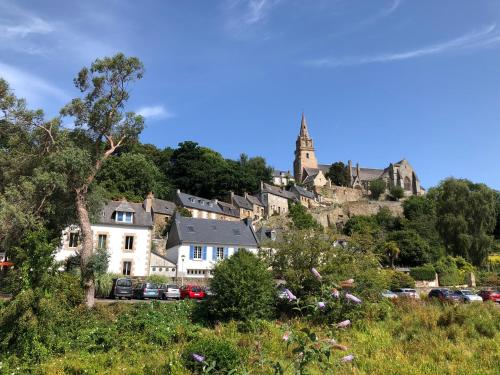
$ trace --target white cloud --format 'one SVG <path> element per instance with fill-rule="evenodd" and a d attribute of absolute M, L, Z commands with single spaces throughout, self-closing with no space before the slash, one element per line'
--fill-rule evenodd
<path fill-rule="evenodd" d="M 153 106 L 145 106 L 140 108 L 135 112 L 138 114 L 142 116 L 147 119 L 165 119 L 175 117 L 175 114 L 167 109 L 162 105 L 157 105 Z"/>
<path fill-rule="evenodd" d="M 50 33 L 54 31 L 54 26 L 38 17 L 32 16 L 28 16 L 26 20 L 23 20 L 19 23 L 11 25 L 5 24 L 0 24 L 0 35 L 2 35 L 6 38 L 12 38 L 19 37 L 23 38 L 31 34 L 46 34 Z"/>
<path fill-rule="evenodd" d="M 45 102 L 47 98 L 55 99 L 61 102 L 65 102 L 69 100 L 70 96 L 65 91 L 42 78 L 21 70 L 10 65 L 0 62 L 0 77 L 7 81 L 18 97 L 26 98 L 29 104 L 36 105 L 40 105 Z"/>
<path fill-rule="evenodd" d="M 259 24 L 266 20 L 270 15 L 274 7 L 279 4 L 280 0 L 229 0 L 227 8 L 227 27 L 232 31 L 241 31 Z"/>
<path fill-rule="evenodd" d="M 308 60 L 304 62 L 307 65 L 317 67 L 328 67 L 351 66 L 375 63 L 381 63 L 405 60 L 416 58 L 469 48 L 486 46 L 500 42 L 500 32 L 496 32 L 496 24 L 485 27 L 480 30 L 471 32 L 457 38 L 444 42 L 408 51 L 367 56 L 326 57 L 328 58 Z"/>

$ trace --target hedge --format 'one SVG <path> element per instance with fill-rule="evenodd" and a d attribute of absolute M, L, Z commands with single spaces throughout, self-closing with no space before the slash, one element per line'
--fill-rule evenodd
<path fill-rule="evenodd" d="M 410 271 L 410 275 L 413 279 L 421 281 L 432 281 L 435 279 L 436 271 L 434 267 L 430 264 L 426 264 L 421 266 L 412 268 Z"/>

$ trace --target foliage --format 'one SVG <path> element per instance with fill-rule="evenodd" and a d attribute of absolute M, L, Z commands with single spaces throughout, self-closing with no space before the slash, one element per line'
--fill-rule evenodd
<path fill-rule="evenodd" d="M 124 277 L 120 274 L 110 273 L 101 273 L 96 276 L 95 280 L 96 288 L 96 296 L 102 298 L 107 298 L 111 295 L 113 283 L 113 279 Z"/>
<path fill-rule="evenodd" d="M 419 235 L 416 231 L 410 230 L 400 230 L 388 234 L 388 239 L 395 242 L 400 250 L 400 252 L 397 261 L 398 264 L 408 266 L 417 266 L 428 262 L 431 260 L 429 255 L 430 251 L 429 244 L 423 239 Z"/>
<path fill-rule="evenodd" d="M 229 341 L 220 338 L 210 337 L 200 337 L 190 342 L 184 351 L 182 356 L 185 366 L 196 374 L 206 373 L 221 374 L 228 374 L 232 370 L 236 370 L 244 360 L 244 353 Z M 204 357 L 204 361 L 198 362 L 193 358 L 193 354 L 197 354 Z"/>
<path fill-rule="evenodd" d="M 192 217 L 191 211 L 184 207 L 177 207 L 176 210 L 182 217 Z"/>
<path fill-rule="evenodd" d="M 386 191 L 387 185 L 385 181 L 381 179 L 375 179 L 377 180 L 370 181 L 369 188 L 369 189 L 371 193 L 371 198 L 375 200 L 378 200 L 381 195 Z"/>
<path fill-rule="evenodd" d="M 147 281 L 158 285 L 168 283 L 170 280 L 170 278 L 166 276 L 160 275 L 151 275 L 147 277 Z"/>
<path fill-rule="evenodd" d="M 464 259 L 465 258 L 448 256 L 443 258 L 434 264 L 434 267 L 439 277 L 439 281 L 440 285 L 447 286 L 459 285 L 466 284 L 467 278 L 467 274 L 475 272 L 475 267 Z"/>
<path fill-rule="evenodd" d="M 396 260 L 401 251 L 400 250 L 397 243 L 394 241 L 389 241 L 384 243 L 383 250 L 389 259 L 391 267 L 394 268 L 395 258 Z"/>
<path fill-rule="evenodd" d="M 367 233 L 371 235 L 377 235 L 381 230 L 381 228 L 377 222 L 375 217 L 371 216 L 358 215 L 350 218 L 349 219 L 344 226 L 343 230 L 345 234 L 350 236 L 356 233 Z"/>
<path fill-rule="evenodd" d="M 253 254 L 244 250 L 240 250 L 235 254 L 216 265 L 213 278 L 210 284 L 214 294 L 207 303 L 207 307 L 210 314 L 213 319 L 224 320 L 230 319 L 243 320 L 250 320 L 256 318 L 270 318 L 274 314 L 275 290 L 272 276 L 263 262 Z"/>
<path fill-rule="evenodd" d="M 412 277 L 407 274 L 403 272 L 397 271 L 390 271 L 389 276 L 389 287 L 392 291 L 393 290 L 400 288 L 414 288 L 415 286 L 415 281 Z"/>
<path fill-rule="evenodd" d="M 289 211 L 288 216 L 292 219 L 293 227 L 300 230 L 307 229 L 320 229 L 321 226 L 313 217 L 302 204 L 298 203 L 290 203 Z"/>
<path fill-rule="evenodd" d="M 446 247 L 448 254 L 463 257 L 479 267 L 484 264 L 493 245 L 492 235 L 496 224 L 496 197 L 495 192 L 483 184 L 475 184 L 467 180 L 460 180 L 449 178 L 443 182 L 429 193 L 436 203 L 437 221 L 436 226 Z"/>
<path fill-rule="evenodd" d="M 432 264 L 424 264 L 424 265 L 417 267 L 412 268 L 410 271 L 410 275 L 413 279 L 423 281 L 431 281 L 435 280 L 436 275 L 436 271 Z"/>
<path fill-rule="evenodd" d="M 339 161 L 332 164 L 330 167 L 326 177 L 330 179 L 335 185 L 340 186 L 349 186 L 350 182 L 350 174 L 349 167 L 344 164 L 344 163 Z"/>
<path fill-rule="evenodd" d="M 404 197 L 404 189 L 400 186 L 393 186 L 392 188 L 391 186 L 390 192 L 391 196 L 395 199 L 398 200 Z"/>

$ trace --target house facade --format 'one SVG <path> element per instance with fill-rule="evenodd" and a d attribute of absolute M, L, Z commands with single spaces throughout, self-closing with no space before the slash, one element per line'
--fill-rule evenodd
<path fill-rule="evenodd" d="M 273 170 L 272 175 L 272 181 L 274 185 L 282 187 L 286 187 L 287 186 L 295 181 L 293 177 L 290 172 L 291 171 L 285 171 Z"/>
<path fill-rule="evenodd" d="M 212 276 L 214 267 L 216 263 L 231 256 L 238 251 L 245 250 L 258 254 L 258 241 L 250 220 L 233 221 L 182 217 L 180 215 L 176 215 L 172 224 L 167 242 L 166 259 L 177 266 L 177 278 L 208 278 Z"/>
<path fill-rule="evenodd" d="M 262 182 L 261 181 L 260 197 L 260 201 L 264 204 L 265 208 L 265 214 L 267 218 L 273 215 L 287 215 L 288 211 L 288 205 L 289 201 L 295 201 L 296 197 L 293 193 L 286 190 L 282 188 L 278 187 Z"/>
<path fill-rule="evenodd" d="M 290 188 L 291 192 L 295 194 L 298 200 L 304 207 L 308 208 L 312 208 L 318 206 L 318 202 L 314 193 L 300 186 L 296 185 L 295 185 Z"/>
<path fill-rule="evenodd" d="M 226 211 L 219 205 L 217 200 L 210 200 L 184 193 L 179 190 L 177 190 L 175 198 L 175 203 L 180 206 L 188 210 L 191 214 L 193 218 L 236 221 L 240 219 L 238 214 L 234 211 Z"/>

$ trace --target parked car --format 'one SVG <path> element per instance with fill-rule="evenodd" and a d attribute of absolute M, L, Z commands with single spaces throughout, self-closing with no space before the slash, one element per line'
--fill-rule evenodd
<path fill-rule="evenodd" d="M 160 289 L 161 293 L 160 298 L 165 299 L 180 299 L 180 289 L 177 285 L 173 284 L 162 284 Z"/>
<path fill-rule="evenodd" d="M 180 298 L 183 299 L 187 298 L 192 299 L 202 299 L 206 296 L 205 292 L 202 287 L 194 285 L 186 285 L 180 288 Z"/>
<path fill-rule="evenodd" d="M 476 302 L 483 302 L 483 298 L 469 290 L 456 290 L 453 294 L 458 297 L 461 301 L 465 303 Z"/>
<path fill-rule="evenodd" d="M 489 289 L 485 290 L 481 290 L 478 295 L 482 297 L 484 301 L 491 301 L 497 303 L 499 303 L 500 301 L 500 291 L 498 290 Z"/>
<path fill-rule="evenodd" d="M 395 293 L 389 290 L 382 290 L 381 295 L 382 298 L 386 298 L 393 299 L 398 298 L 398 295 Z"/>
<path fill-rule="evenodd" d="M 140 283 L 135 285 L 134 288 L 133 293 L 133 297 L 137 299 L 144 299 L 148 298 L 153 299 L 157 299 L 160 297 L 158 285 L 157 285 L 153 283 L 149 283 L 145 282 L 147 283 Z"/>
<path fill-rule="evenodd" d="M 113 281 L 112 290 L 111 288 L 110 298 L 114 299 L 117 298 L 121 299 L 122 298 L 126 298 L 131 299 L 133 295 L 132 279 L 128 278 L 114 278 Z"/>
<path fill-rule="evenodd" d="M 431 290 L 428 295 L 428 299 L 436 298 L 443 302 L 447 301 L 448 302 L 456 302 L 460 301 L 460 298 L 453 293 L 450 289 L 446 288 L 437 288 Z"/>
<path fill-rule="evenodd" d="M 415 289 L 407 288 L 399 288 L 392 291 L 399 297 L 404 297 L 418 299 L 420 298 L 419 295 Z"/>
<path fill-rule="evenodd" d="M 205 287 L 204 290 L 206 297 L 213 296 L 214 294 L 213 290 L 209 287 Z"/>

